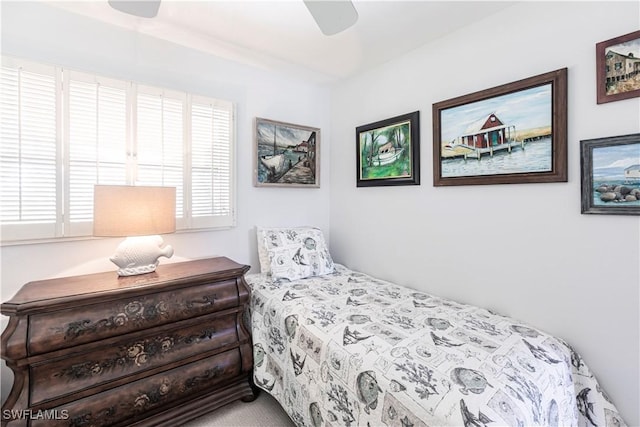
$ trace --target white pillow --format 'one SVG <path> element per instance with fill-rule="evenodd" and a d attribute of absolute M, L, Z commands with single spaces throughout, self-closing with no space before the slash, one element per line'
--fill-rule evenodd
<path fill-rule="evenodd" d="M 297 228 L 258 229 L 258 235 L 262 234 L 264 250 L 269 260 L 269 270 L 273 278 L 283 278 L 291 280 L 334 273 L 334 264 L 327 247 L 321 230 L 310 227 L 295 227 Z M 261 270 L 264 274 L 263 263 L 261 259 Z"/>

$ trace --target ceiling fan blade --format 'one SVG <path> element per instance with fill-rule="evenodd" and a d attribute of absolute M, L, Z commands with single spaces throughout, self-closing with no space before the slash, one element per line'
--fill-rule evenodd
<path fill-rule="evenodd" d="M 304 2 L 323 34 L 328 35 L 333 35 L 345 30 L 355 24 L 358 18 L 358 14 L 353 4 L 350 0 L 304 0 Z"/>
<path fill-rule="evenodd" d="M 161 0 L 108 0 L 109 5 L 115 9 L 128 14 L 146 18 L 152 18 L 157 15 Z"/>

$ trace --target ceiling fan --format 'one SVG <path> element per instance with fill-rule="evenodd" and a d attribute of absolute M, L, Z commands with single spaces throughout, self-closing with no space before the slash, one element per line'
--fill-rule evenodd
<path fill-rule="evenodd" d="M 306 6 L 323 34 L 328 36 L 333 35 L 345 30 L 355 24 L 358 18 L 358 14 L 351 0 L 303 0 Z M 156 16 L 160 6 L 161 0 L 108 0 L 109 5 L 115 9 L 125 13 L 141 17 L 152 18 Z"/>
<path fill-rule="evenodd" d="M 351 0 L 341 0 L 337 1 L 325 0 L 303 0 L 307 8 L 313 17 L 323 34 L 329 36 L 345 30 L 355 24 L 358 18 L 358 14 Z"/>
<path fill-rule="evenodd" d="M 156 16 L 160 6 L 160 0 L 108 0 L 109 5 L 113 8 L 122 12 L 133 15 L 146 18 L 152 18 Z"/>

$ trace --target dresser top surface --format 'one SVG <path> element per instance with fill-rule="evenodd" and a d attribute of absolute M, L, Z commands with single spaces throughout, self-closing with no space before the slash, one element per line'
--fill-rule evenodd
<path fill-rule="evenodd" d="M 48 303 L 69 301 L 116 294 L 126 294 L 152 290 L 161 291 L 175 286 L 200 280 L 221 280 L 234 278 L 242 275 L 249 270 L 249 266 L 237 263 L 225 257 L 217 257 L 183 262 L 158 265 L 156 272 L 132 276 L 119 277 L 115 271 L 106 272 L 36 281 L 27 283 L 16 293 L 14 297 L 2 304 L 1 309 L 2 314 L 13 314 L 16 310 Z"/>

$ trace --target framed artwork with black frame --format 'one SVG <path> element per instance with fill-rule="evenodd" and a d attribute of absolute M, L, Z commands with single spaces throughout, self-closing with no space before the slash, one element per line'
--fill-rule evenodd
<path fill-rule="evenodd" d="M 640 30 L 601 42 L 596 44 L 597 104 L 637 97 L 640 97 Z"/>
<path fill-rule="evenodd" d="M 581 157 L 581 187 L 582 191 L 581 204 L 583 214 L 640 215 L 640 133 L 628 135 L 584 140 L 580 141 Z"/>
<path fill-rule="evenodd" d="M 411 185 L 420 185 L 420 147 L 419 110 L 406 114 L 356 127 L 357 187 Z"/>
<path fill-rule="evenodd" d="M 567 182 L 567 68 L 558 70 L 433 104 L 433 167 L 434 186 L 556 182 Z"/>

